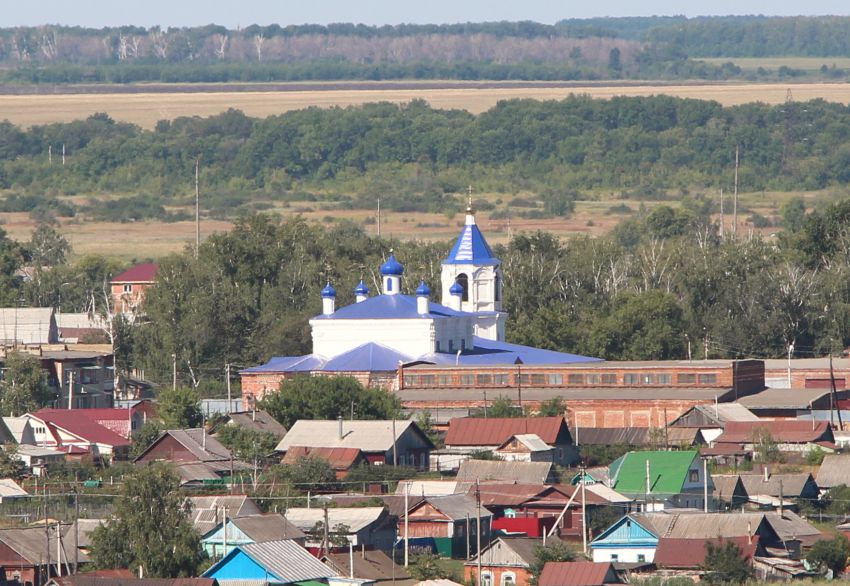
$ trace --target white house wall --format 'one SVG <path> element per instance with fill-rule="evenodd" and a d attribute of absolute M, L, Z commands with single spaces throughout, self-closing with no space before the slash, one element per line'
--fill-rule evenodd
<path fill-rule="evenodd" d="M 638 556 L 643 554 L 645 562 L 649 563 L 653 562 L 656 548 L 648 547 L 643 548 L 592 548 L 592 557 L 594 562 L 612 562 L 612 554 L 617 556 L 616 561 L 620 563 L 638 563 Z"/>

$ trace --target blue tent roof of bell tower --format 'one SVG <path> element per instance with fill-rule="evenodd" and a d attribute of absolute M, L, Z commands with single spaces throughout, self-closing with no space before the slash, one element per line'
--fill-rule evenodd
<path fill-rule="evenodd" d="M 445 264 L 464 264 L 487 265 L 496 265 L 500 264 L 500 260 L 494 257 L 493 253 L 484 236 L 475 223 L 465 225 L 449 255 L 443 262 Z"/>

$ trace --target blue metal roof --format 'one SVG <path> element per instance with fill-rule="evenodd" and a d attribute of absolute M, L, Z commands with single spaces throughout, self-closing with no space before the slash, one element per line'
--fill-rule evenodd
<path fill-rule="evenodd" d="M 380 270 L 381 274 L 385 276 L 402 276 L 404 272 L 404 266 L 397 260 L 393 254 L 391 254 L 387 261 L 381 265 Z"/>
<path fill-rule="evenodd" d="M 401 294 L 393 295 L 382 294 L 372 297 L 361 302 L 352 304 L 338 309 L 334 314 L 317 316 L 313 319 L 389 319 L 412 318 L 439 318 L 463 316 L 468 314 L 464 312 L 460 312 L 433 302 L 429 302 L 429 313 L 420 315 L 417 311 L 417 302 L 416 297 Z"/>
<path fill-rule="evenodd" d="M 444 352 L 427 354 L 418 358 L 419 360 L 436 364 L 483 365 L 524 364 L 561 364 L 591 362 L 599 362 L 603 359 L 573 354 L 553 351 L 486 339 L 474 336 L 474 349 L 464 351 L 458 359 L 457 353 L 448 353 Z"/>
<path fill-rule="evenodd" d="M 252 367 L 243 370 L 240 372 L 252 373 L 275 372 L 310 372 L 316 370 L 321 370 L 324 365 L 325 361 L 321 358 L 312 354 L 307 355 L 288 357 L 273 357 L 265 364 Z"/>
<path fill-rule="evenodd" d="M 430 295 L 431 291 L 427 284 L 423 280 L 417 288 L 415 292 L 417 296 L 426 296 Z"/>
<path fill-rule="evenodd" d="M 397 351 L 377 343 L 366 343 L 327 361 L 323 370 L 336 372 L 393 371 L 397 370 L 399 363 L 409 361 L 410 357 Z"/>
<path fill-rule="evenodd" d="M 445 264 L 464 264 L 487 265 L 496 265 L 500 264 L 500 260 L 494 257 L 492 251 L 482 233 L 474 222 L 474 218 L 470 221 L 468 220 L 457 240 L 449 255 L 443 262 Z"/>

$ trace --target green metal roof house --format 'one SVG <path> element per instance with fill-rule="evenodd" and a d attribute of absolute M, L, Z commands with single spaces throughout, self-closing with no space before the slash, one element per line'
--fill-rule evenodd
<path fill-rule="evenodd" d="M 703 478 L 703 466 L 697 451 L 633 451 L 625 454 L 609 466 L 609 483 L 611 488 L 644 504 L 644 510 L 662 510 L 668 508 L 689 508 L 704 509 L 704 482 L 708 483 L 709 509 L 713 509 L 712 495 L 714 488 L 710 476 Z"/>

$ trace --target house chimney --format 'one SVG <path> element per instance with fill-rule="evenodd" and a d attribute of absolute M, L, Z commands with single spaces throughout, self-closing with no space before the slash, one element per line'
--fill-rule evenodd
<path fill-rule="evenodd" d="M 341 440 L 343 437 L 343 420 L 342 416 L 338 416 L 338 438 Z"/>

